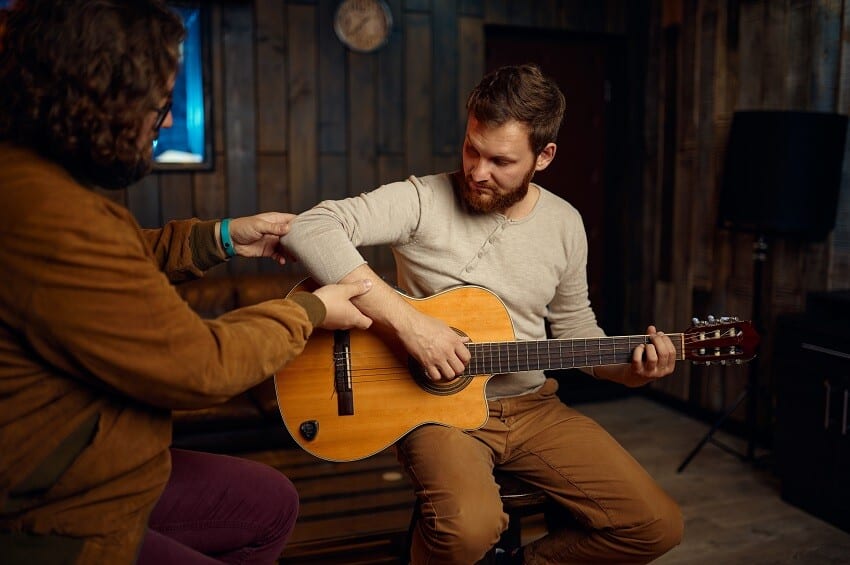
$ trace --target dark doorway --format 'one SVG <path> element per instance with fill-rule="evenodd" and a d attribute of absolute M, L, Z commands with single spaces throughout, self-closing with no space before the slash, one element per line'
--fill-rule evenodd
<path fill-rule="evenodd" d="M 619 333 L 622 317 L 623 289 L 615 286 L 621 280 L 621 227 L 606 220 L 622 202 L 619 198 L 622 164 L 622 146 L 625 139 L 625 95 L 623 86 L 625 71 L 624 41 L 614 37 L 534 30 L 500 26 L 488 26 L 485 31 L 487 71 L 506 64 L 535 63 L 558 83 L 567 100 L 567 109 L 559 137 L 556 158 L 548 168 L 535 176 L 535 182 L 565 199 L 578 209 L 583 218 L 588 237 L 589 253 L 588 273 L 591 299 L 595 312 L 607 331 Z M 611 281 L 611 288 L 606 288 L 606 281 Z"/>
<path fill-rule="evenodd" d="M 507 64 L 535 63 L 558 83 L 566 98 L 567 106 L 559 137 L 556 158 L 548 168 L 535 176 L 535 182 L 568 201 L 581 212 L 588 238 L 588 274 L 591 303 L 601 326 L 612 336 L 624 333 L 622 326 L 625 290 L 623 286 L 624 227 L 619 219 L 621 206 L 629 204 L 623 197 L 624 187 L 627 95 L 625 91 L 626 65 L 626 43 L 623 37 L 558 31 L 545 31 L 503 26 L 486 26 L 485 31 L 486 52 L 485 66 L 488 71 Z"/>

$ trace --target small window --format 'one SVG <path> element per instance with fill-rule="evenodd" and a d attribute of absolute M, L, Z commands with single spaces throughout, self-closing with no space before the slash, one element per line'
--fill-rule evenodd
<path fill-rule="evenodd" d="M 159 139 L 154 142 L 155 169 L 162 170 L 187 169 L 208 169 L 212 167 L 210 113 L 209 72 L 207 50 L 207 11 L 197 2 L 169 2 L 170 6 L 180 15 L 188 32 L 181 48 L 182 61 L 177 75 L 173 95 L 172 115 L 173 125 L 160 131 Z"/>
<path fill-rule="evenodd" d="M 154 169 L 159 170 L 202 170 L 212 168 L 212 155 L 211 142 L 208 37 L 208 18 L 207 11 L 198 0 L 170 0 L 169 5 L 183 20 L 187 33 L 181 48 L 182 61 L 177 75 L 173 97 L 172 115 L 173 127 L 160 130 L 159 139 L 154 142 Z M 11 7 L 16 0 L 0 0 L 0 9 Z"/>

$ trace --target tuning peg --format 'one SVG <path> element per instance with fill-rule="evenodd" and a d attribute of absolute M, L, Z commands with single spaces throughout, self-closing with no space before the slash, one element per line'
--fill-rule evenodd
<path fill-rule="evenodd" d="M 716 320 L 714 316 L 712 315 L 708 315 L 707 317 L 707 321 L 710 323 L 714 323 Z"/>
<path fill-rule="evenodd" d="M 693 317 L 695 318 L 692 318 L 692 325 L 696 326 L 700 325 L 701 321 L 697 317 Z"/>

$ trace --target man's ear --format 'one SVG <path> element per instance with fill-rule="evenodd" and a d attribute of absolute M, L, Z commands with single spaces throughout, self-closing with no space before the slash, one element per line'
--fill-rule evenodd
<path fill-rule="evenodd" d="M 555 156 L 557 147 L 555 143 L 549 142 L 538 155 L 535 164 L 535 171 L 542 171 L 551 163 Z"/>

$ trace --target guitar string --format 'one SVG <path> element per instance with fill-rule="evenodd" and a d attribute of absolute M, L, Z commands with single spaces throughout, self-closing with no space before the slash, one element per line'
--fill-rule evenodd
<path fill-rule="evenodd" d="M 533 356 L 537 359 L 550 358 L 553 354 L 552 349 L 558 346 L 557 356 L 566 358 L 615 354 L 630 354 L 631 349 L 617 352 L 618 348 L 622 349 L 622 344 L 613 343 L 609 344 L 602 342 L 589 344 L 585 343 L 577 347 L 572 343 L 567 351 L 560 347 L 559 340 L 542 340 L 538 341 L 496 342 L 472 342 L 468 344 L 471 349 L 477 352 L 476 359 L 483 359 L 490 360 L 500 358 L 502 354 L 507 355 L 519 353 L 529 356 Z M 704 340 L 695 340 L 691 342 L 704 345 L 706 349 L 713 349 L 712 345 Z M 370 355 L 354 354 L 360 359 L 369 359 Z M 677 354 L 682 355 L 682 350 L 676 346 Z M 567 340 L 572 342 L 585 340 L 578 340 Z M 627 345 L 631 346 L 631 339 Z M 530 351 L 533 347 L 537 351 Z M 545 351 L 540 351 L 541 346 Z M 594 340 L 598 338 L 588 338 Z"/>
<path fill-rule="evenodd" d="M 583 357 L 614 354 L 630 354 L 631 350 L 616 351 L 624 345 L 632 346 L 631 342 L 637 339 L 638 344 L 647 343 L 647 336 L 630 336 L 632 337 L 602 338 L 588 338 L 590 342 L 580 339 L 561 340 L 474 342 L 467 344 L 471 349 L 477 352 L 475 359 L 491 360 L 500 358 L 503 354 L 508 356 L 519 352 L 527 356 L 533 356 L 537 359 L 544 359 L 553 356 L 552 349 L 558 347 L 557 357 Z M 713 349 L 712 343 L 705 343 L 718 337 L 713 337 L 708 340 L 702 339 L 687 341 L 686 344 L 699 344 L 704 345 L 706 349 Z M 369 359 L 369 355 L 359 354 L 352 354 L 357 355 L 359 359 Z M 682 355 L 682 351 L 678 346 L 678 339 L 675 343 L 677 354 Z M 560 343 L 570 343 L 569 348 L 566 352 Z M 609 339 L 619 340 L 626 343 L 606 342 Z M 538 351 L 530 351 L 533 347 Z M 541 353 L 540 348 L 546 350 Z M 578 341 L 581 345 L 575 346 Z M 735 334 L 727 334 L 734 337 Z"/>
<path fill-rule="evenodd" d="M 590 346 L 583 339 L 504 342 L 473 342 L 468 345 L 477 352 L 470 363 L 476 362 L 476 366 L 499 363 L 499 371 L 476 373 L 483 375 L 505 372 L 509 369 L 515 371 L 578 367 L 609 364 L 615 362 L 627 362 L 632 350 L 617 352 L 617 342 L 628 342 L 629 347 L 635 339 L 639 344 L 648 342 L 649 336 L 643 335 L 637 336 L 617 336 L 610 338 L 589 338 Z M 394 380 L 395 372 L 402 371 L 397 379 L 408 379 L 407 367 L 400 364 L 391 364 L 384 367 L 372 366 L 365 369 L 352 369 L 351 377 L 361 382 L 366 378 L 378 380 Z M 572 361 L 578 359 L 595 362 L 586 364 L 567 364 L 563 367 L 552 367 L 550 363 L 541 363 L 552 357 L 552 344 L 572 343 L 566 356 L 560 349 L 556 358 Z M 516 366 L 501 370 L 502 356 L 506 357 L 505 362 L 510 364 L 511 351 L 504 351 L 513 347 Z M 382 356 L 355 354 L 351 358 L 359 364 L 363 360 L 371 361 Z M 706 339 L 692 338 L 686 335 L 686 343 L 694 343 L 705 344 Z M 525 355 L 525 364 L 518 361 L 518 355 Z M 722 336 L 736 336 L 728 330 Z M 677 339 L 683 334 L 667 334 Z M 382 355 L 391 359 L 397 359 L 392 355 Z M 576 342 L 581 342 L 583 346 L 575 347 Z M 497 352 L 485 351 L 496 347 Z M 377 379 L 380 375 L 392 378 Z M 535 351 L 530 351 L 532 346 L 537 346 Z M 713 334 L 708 340 L 717 339 Z M 677 347 L 677 355 L 683 354 Z M 706 359 L 711 359 L 712 355 L 706 355 Z M 546 351 L 539 351 L 541 345 Z M 474 376 L 464 373 L 460 376 Z"/>

